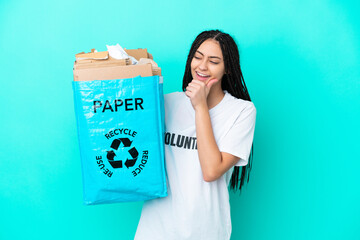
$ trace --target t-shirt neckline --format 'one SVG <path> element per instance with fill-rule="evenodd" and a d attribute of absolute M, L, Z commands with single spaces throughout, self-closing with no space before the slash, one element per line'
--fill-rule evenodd
<path fill-rule="evenodd" d="M 215 112 L 217 108 L 218 110 L 219 106 L 223 105 L 228 96 L 228 92 L 226 90 L 222 91 L 224 92 L 224 95 L 220 102 L 210 109 L 209 110 L 210 113 Z"/>

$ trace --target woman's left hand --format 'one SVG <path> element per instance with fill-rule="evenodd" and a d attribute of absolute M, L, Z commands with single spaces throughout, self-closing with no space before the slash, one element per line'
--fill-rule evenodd
<path fill-rule="evenodd" d="M 200 107 L 207 107 L 207 98 L 210 91 L 212 85 L 218 81 L 217 79 L 211 79 L 206 82 L 201 81 L 199 80 L 193 79 L 188 85 L 186 88 L 185 94 L 190 98 L 192 105 L 195 110 Z"/>

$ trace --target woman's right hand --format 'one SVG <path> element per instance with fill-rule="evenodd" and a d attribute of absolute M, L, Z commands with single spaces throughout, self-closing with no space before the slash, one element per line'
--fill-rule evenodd
<path fill-rule="evenodd" d="M 213 84 L 217 82 L 219 80 L 215 79 L 210 79 L 206 82 L 204 82 L 199 80 L 193 79 L 188 85 L 186 88 L 185 94 L 190 98 L 194 110 L 196 110 L 201 107 L 206 107 L 207 109 L 207 97 Z"/>

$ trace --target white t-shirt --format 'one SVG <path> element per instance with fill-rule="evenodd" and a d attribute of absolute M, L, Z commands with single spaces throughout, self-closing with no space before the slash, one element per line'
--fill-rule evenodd
<path fill-rule="evenodd" d="M 230 239 L 231 231 L 231 223 L 228 186 L 233 171 L 233 167 L 216 181 L 210 182 L 204 181 L 198 156 L 196 139 L 195 118 L 195 112 L 188 97 L 181 91 L 165 95 L 165 157 L 167 177 L 168 196 L 148 201 L 144 203 L 135 238 L 137 240 L 223 240 Z M 225 95 L 221 102 L 211 109 L 209 111 L 215 139 L 220 151 L 229 153 L 240 158 L 236 166 L 243 166 L 247 164 L 252 144 L 255 125 L 256 110 L 252 102 L 235 98 L 225 91 Z"/>

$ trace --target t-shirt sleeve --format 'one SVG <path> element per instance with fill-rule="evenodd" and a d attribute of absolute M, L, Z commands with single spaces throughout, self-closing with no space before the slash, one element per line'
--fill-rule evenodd
<path fill-rule="evenodd" d="M 255 127 L 256 113 L 256 109 L 253 103 L 249 101 L 249 104 L 238 116 L 233 125 L 229 130 L 220 143 L 219 148 L 220 152 L 225 152 L 231 154 L 240 158 L 240 159 L 235 166 L 243 166 L 247 165 L 253 141 L 254 131 Z"/>

